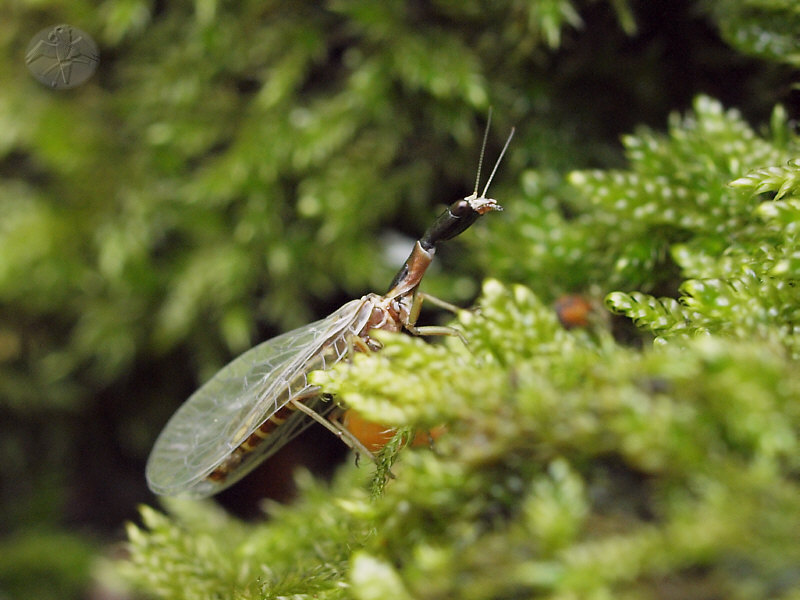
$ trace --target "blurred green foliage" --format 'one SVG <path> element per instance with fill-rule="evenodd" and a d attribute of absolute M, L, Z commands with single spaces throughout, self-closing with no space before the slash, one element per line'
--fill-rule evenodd
<path fill-rule="evenodd" d="M 444 248 L 423 287 L 448 300 L 466 304 L 477 294 L 481 271 L 528 288 L 487 287 L 483 316 L 465 323 L 476 354 L 396 339 L 363 377 L 358 362 L 339 389 L 346 399 L 386 423 L 419 427 L 447 422 L 452 435 L 433 453 L 402 451 L 395 469 L 403 474 L 374 505 L 367 501 L 364 470 L 344 472 L 331 491 L 306 481 L 303 502 L 268 526 L 246 527 L 204 505 L 175 506 L 176 520 L 145 512 L 150 533 L 131 531 L 134 553 L 127 570 L 144 590 L 167 597 L 268 597 L 298 593 L 366 598 L 409 595 L 578 594 L 614 590 L 641 596 L 649 585 L 737 590 L 739 597 L 794 589 L 792 522 L 772 519 L 763 506 L 791 515 L 794 375 L 796 294 L 797 144 L 788 112 L 774 104 L 786 97 L 798 59 L 798 9 L 785 0 L 710 0 L 634 6 L 622 0 L 376 2 L 336 0 L 326 3 L 106 0 L 102 3 L 10 0 L 0 13 L 0 343 L 0 534 L 13 533 L 2 545 L 0 597 L 81 597 L 94 534 L 111 531 L 147 496 L 141 467 L 158 428 L 186 395 L 233 355 L 276 332 L 298 326 L 367 291 L 383 291 L 415 238 L 443 205 L 470 191 L 488 105 L 496 107 L 488 157 L 493 157 L 512 124 L 519 132 L 490 194 L 508 208 Z M 25 70 L 24 49 L 36 31 L 65 22 L 90 33 L 100 45 L 101 63 L 92 80 L 70 91 L 46 90 Z M 549 303 L 565 291 L 601 296 L 616 290 L 607 303 L 657 335 L 664 347 L 641 355 L 615 345 L 606 333 L 563 332 L 550 314 Z M 752 123 L 773 119 L 767 132 L 705 95 L 660 133 L 665 114 L 688 106 L 701 90 L 740 108 Z M 406 404 L 383 402 L 380 387 L 404 382 Z M 700 523 L 710 528 L 695 549 L 686 536 Z M 763 525 L 760 536 L 744 539 L 743 527 Z M 408 236 L 396 257 L 394 232 Z M 718 396 L 737 406 L 724 416 Z M 754 554 L 722 552 L 741 544 Z M 729 579 L 740 565 L 751 577 Z"/>
<path fill-rule="evenodd" d="M 85 593 L 92 564 L 96 557 L 96 549 L 92 543 L 75 534 L 61 531 L 47 531 L 39 529 L 20 530 L 7 539 L 0 541 L 0 581 L 3 585 L 0 589 L 4 598 L 27 598 L 52 599 L 80 597 Z"/>

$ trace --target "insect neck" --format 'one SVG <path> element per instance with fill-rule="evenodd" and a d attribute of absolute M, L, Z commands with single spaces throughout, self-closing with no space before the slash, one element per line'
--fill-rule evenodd
<path fill-rule="evenodd" d="M 457 236 L 468 228 L 482 215 L 492 210 L 503 210 L 495 200 L 477 196 L 474 192 L 472 195 L 453 203 L 440 215 L 415 244 L 410 255 L 394 278 L 386 295 L 390 298 L 397 298 L 414 294 L 433 259 L 438 244 Z"/>

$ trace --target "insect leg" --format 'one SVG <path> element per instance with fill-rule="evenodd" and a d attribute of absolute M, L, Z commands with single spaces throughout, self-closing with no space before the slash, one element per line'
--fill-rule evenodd
<path fill-rule="evenodd" d="M 369 450 L 351 433 L 336 421 L 329 420 L 307 406 L 302 402 L 293 398 L 290 402 L 298 409 L 316 421 L 321 424 L 338 437 L 349 447 L 358 453 L 362 454 L 372 461 L 376 460 L 374 454 Z"/>
<path fill-rule="evenodd" d="M 457 314 L 464 309 L 433 296 L 424 293 L 418 292 L 414 296 L 408 317 L 408 322 L 404 325 L 407 330 L 414 335 L 419 336 L 437 336 L 446 335 L 458 337 L 463 342 L 465 346 L 469 347 L 467 340 L 461 331 L 453 327 L 445 326 L 425 326 L 417 327 L 415 324 L 419 315 L 423 301 L 427 301 L 439 307 Z"/>
<path fill-rule="evenodd" d="M 443 300 L 435 296 L 422 292 L 418 292 L 417 296 L 421 299 L 417 302 L 421 303 L 425 300 L 438 307 L 458 315 L 460 311 L 468 310 Z"/>
<path fill-rule="evenodd" d="M 347 341 L 347 359 L 349 363 L 352 363 L 353 356 L 355 351 L 361 352 L 369 355 L 372 351 L 381 348 L 378 346 L 373 348 L 378 342 L 372 339 L 373 346 L 370 346 L 369 342 L 368 342 L 360 336 L 356 335 L 349 335 Z"/>

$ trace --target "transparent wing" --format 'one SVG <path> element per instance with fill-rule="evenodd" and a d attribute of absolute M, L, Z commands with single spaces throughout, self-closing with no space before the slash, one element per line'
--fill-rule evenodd
<path fill-rule="evenodd" d="M 267 457 L 267 450 L 275 451 L 305 427 L 302 414 L 295 414 L 256 450 L 257 463 L 250 457 L 243 469 L 220 485 L 203 480 L 262 423 L 291 399 L 300 395 L 307 396 L 312 389 L 305 377 L 310 370 L 329 367 L 343 357 L 343 351 L 337 351 L 329 360 L 321 359 L 324 348 L 352 333 L 356 335 L 365 325 L 371 311 L 371 304 L 363 298 L 349 302 L 326 318 L 271 339 L 249 350 L 225 366 L 191 396 L 172 417 L 158 438 L 148 460 L 146 474 L 149 486 L 155 493 L 169 495 L 185 493 L 195 496 L 209 495 L 233 483 Z"/>

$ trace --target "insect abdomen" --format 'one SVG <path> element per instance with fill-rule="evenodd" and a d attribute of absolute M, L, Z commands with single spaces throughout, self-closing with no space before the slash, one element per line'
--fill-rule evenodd
<path fill-rule="evenodd" d="M 275 429 L 289 418 L 297 409 L 291 402 L 287 403 L 271 415 L 225 459 L 207 477 L 212 481 L 219 483 L 224 481 L 233 470 L 240 465 L 244 457 L 258 447 Z"/>
<path fill-rule="evenodd" d="M 319 388 L 308 383 L 308 373 L 317 370 L 326 370 L 341 360 L 347 354 L 347 341 L 342 337 L 333 341 L 307 363 L 285 387 L 275 401 L 275 405 L 281 406 L 265 418 L 260 425 L 230 452 L 206 478 L 215 483 L 222 483 L 241 466 L 247 457 L 258 448 L 283 424 L 298 410 L 294 402 L 306 403 L 319 396 Z M 292 436 L 280 441 L 281 445 L 289 441 Z"/>

